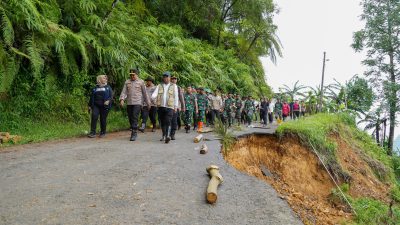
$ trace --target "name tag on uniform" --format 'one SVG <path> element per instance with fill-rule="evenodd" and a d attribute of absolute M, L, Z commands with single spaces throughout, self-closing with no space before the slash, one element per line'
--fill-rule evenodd
<path fill-rule="evenodd" d="M 103 87 L 99 88 L 96 88 L 96 92 L 100 92 L 103 91 L 103 93 L 106 89 Z"/>

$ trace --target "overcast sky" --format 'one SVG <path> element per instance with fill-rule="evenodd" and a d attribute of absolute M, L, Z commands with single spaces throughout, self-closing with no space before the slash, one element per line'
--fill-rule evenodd
<path fill-rule="evenodd" d="M 284 83 L 290 86 L 299 80 L 301 84 L 314 87 L 321 83 L 323 53 L 326 50 L 329 61 L 326 64 L 325 77 L 326 83 L 332 83 L 334 78 L 341 82 L 348 80 L 355 74 L 363 74 L 364 70 L 360 62 L 365 58 L 361 53 L 355 53 L 351 46 L 353 32 L 359 30 L 363 27 L 363 23 L 359 20 L 362 10 L 358 0 L 274 0 L 281 12 L 273 19 L 278 26 L 278 34 L 283 45 L 283 58 L 279 58 L 276 66 L 267 58 L 262 59 L 263 64 L 266 71 L 267 81 L 276 92 Z"/>
<path fill-rule="evenodd" d="M 274 19 L 275 23 L 278 27 L 278 34 L 283 46 L 283 58 L 278 58 L 276 66 L 267 58 L 261 58 L 266 74 L 267 83 L 272 87 L 274 91 L 278 92 L 278 88 L 285 84 L 291 87 L 298 79 L 302 85 L 317 87 L 321 83 L 323 54 L 326 50 L 328 62 L 326 62 L 325 77 L 325 84 L 332 83 L 334 78 L 342 83 L 349 79 L 356 74 L 363 75 L 365 67 L 361 65 L 361 61 L 365 58 L 365 53 L 357 53 L 351 48 L 353 33 L 363 28 L 363 23 L 360 19 L 362 8 L 359 0 L 274 0 L 281 12 Z M 400 130 L 397 126 L 395 136 L 400 135 Z"/>

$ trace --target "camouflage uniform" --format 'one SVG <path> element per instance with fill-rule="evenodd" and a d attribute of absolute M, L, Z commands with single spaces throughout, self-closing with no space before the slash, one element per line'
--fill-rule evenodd
<path fill-rule="evenodd" d="M 185 118 L 184 120 L 186 128 L 189 129 L 193 119 L 193 114 L 195 110 L 197 102 L 197 99 L 195 95 L 190 93 L 185 93 L 184 96 L 185 103 L 186 105 Z"/>
<path fill-rule="evenodd" d="M 248 125 L 251 125 L 252 119 L 254 115 L 255 110 L 254 101 L 249 99 L 245 101 L 244 106 L 244 110 L 246 114 L 246 119 L 248 123 Z"/>
<path fill-rule="evenodd" d="M 230 126 L 232 125 L 233 121 L 233 116 L 235 105 L 235 100 L 232 98 L 230 97 L 225 100 L 224 109 L 224 117 L 227 118 L 228 124 Z"/>
<path fill-rule="evenodd" d="M 235 99 L 234 104 L 236 109 L 235 112 L 235 117 L 237 120 L 239 126 L 241 122 L 241 109 L 243 105 L 242 101 L 239 97 L 239 99 Z"/>
<path fill-rule="evenodd" d="M 199 94 L 197 95 L 198 113 L 198 122 L 205 122 L 205 116 L 207 109 L 208 111 L 208 105 L 209 107 L 207 96 L 204 94 Z"/>

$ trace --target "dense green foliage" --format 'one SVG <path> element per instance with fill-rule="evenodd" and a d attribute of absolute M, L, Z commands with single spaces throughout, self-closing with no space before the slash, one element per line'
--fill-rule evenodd
<path fill-rule="evenodd" d="M 272 17 L 275 11 L 272 1 L 253 1 L 257 9 L 252 11 L 248 8 L 230 7 L 229 13 L 234 10 L 244 14 L 234 22 L 218 21 L 218 13 L 211 19 L 207 7 L 223 8 L 224 2 L 220 1 L 200 6 L 196 5 L 203 1 L 162 1 L 64 0 L 8 0 L 0 2 L 0 112 L 0 130 L 17 131 L 23 126 L 22 120 L 59 121 L 81 122 L 85 120 L 86 106 L 88 92 L 95 83 L 95 77 L 100 74 L 107 74 L 117 98 L 129 68 L 140 68 L 140 77 L 154 76 L 158 82 L 161 72 L 168 70 L 173 71 L 180 79 L 181 84 L 186 85 L 206 86 L 214 90 L 219 88 L 227 92 L 234 92 L 242 94 L 270 95 L 270 88 L 265 82 L 263 69 L 258 59 L 259 55 L 270 55 L 276 52 L 280 53 L 278 41 L 273 38 L 276 27 L 272 23 Z M 264 34 L 254 42 L 251 30 L 254 23 L 261 19 Z M 223 27 L 220 35 L 224 37 L 225 46 L 215 47 L 218 32 L 215 23 Z M 170 12 L 184 12 L 184 19 L 177 19 L 178 13 Z M 201 38 L 202 28 L 209 38 L 195 39 Z M 213 26 L 204 26 L 206 17 Z M 168 20 L 162 14 L 171 15 Z M 231 28 L 236 23 L 235 29 Z"/>
<path fill-rule="evenodd" d="M 389 124 L 388 154 L 392 154 L 393 150 L 394 136 L 394 131 L 396 123 L 396 117 L 399 111 L 399 93 L 400 87 L 399 83 L 400 69 L 400 40 L 399 36 L 400 28 L 400 0 L 387 0 L 383 1 L 375 0 L 362 0 L 363 14 L 360 16 L 365 23 L 365 28 L 354 33 L 354 39 L 353 48 L 357 51 L 367 50 L 367 56 L 363 63 L 368 69 L 365 74 L 373 84 L 376 92 L 378 93 L 379 101 L 388 113 L 390 125 Z"/>

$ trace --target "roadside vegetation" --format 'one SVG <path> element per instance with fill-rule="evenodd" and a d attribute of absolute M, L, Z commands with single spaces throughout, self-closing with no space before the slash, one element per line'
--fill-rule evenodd
<path fill-rule="evenodd" d="M 277 28 L 272 21 L 277 9 L 271 0 L 253 0 L 249 3 L 242 1 L 213 1 L 165 0 L 156 1 L 80 0 L 23 0 L 0 1 L 0 131 L 5 131 L 22 136 L 23 143 L 75 136 L 87 129 L 87 108 L 88 96 L 98 74 L 106 74 L 114 91 L 114 100 L 118 98 L 124 81 L 128 78 L 128 69 L 138 68 L 142 79 L 152 76 L 158 84 L 161 74 L 165 71 L 172 71 L 179 79 L 180 84 L 206 87 L 214 90 L 218 88 L 224 91 L 257 96 L 272 94 L 270 87 L 266 84 L 264 72 L 258 56 L 270 56 L 272 60 L 281 55 L 279 38 L 274 34 Z M 126 128 L 115 105 L 109 116 L 110 130 Z"/>
<path fill-rule="evenodd" d="M 321 113 L 297 120 L 286 122 L 279 126 L 277 130 L 278 136 L 283 139 L 293 137 L 298 138 L 310 151 L 314 148 L 338 183 L 342 183 L 341 190 L 345 193 L 356 213 L 353 219 L 354 224 L 398 224 L 400 221 L 400 209 L 399 205 L 400 195 L 400 175 L 399 158 L 396 156 L 389 156 L 384 148 L 378 146 L 371 136 L 357 128 L 354 116 L 347 113 L 329 114 L 325 113 Z M 389 198 L 389 202 L 383 202 L 377 199 L 367 198 L 354 198 L 348 194 L 348 183 L 351 183 L 351 178 L 348 172 L 344 170 L 338 159 L 337 152 L 338 145 L 337 138 L 343 140 L 358 152 L 374 173 L 377 178 L 384 183 L 390 184 L 391 189 Z M 345 203 L 343 198 L 338 190 L 334 189 L 331 194 L 340 199 Z"/>

